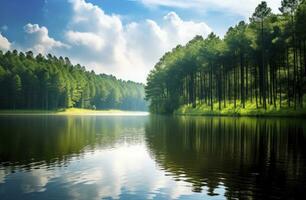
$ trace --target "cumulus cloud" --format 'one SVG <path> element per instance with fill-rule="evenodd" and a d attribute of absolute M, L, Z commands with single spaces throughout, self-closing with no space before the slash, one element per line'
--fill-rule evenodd
<path fill-rule="evenodd" d="M 11 44 L 8 39 L 1 34 L 1 31 L 0 33 L 0 50 L 2 50 L 6 51 L 10 49 L 11 48 Z"/>
<path fill-rule="evenodd" d="M 179 44 L 184 44 L 190 40 L 196 35 L 206 35 L 212 30 L 204 23 L 198 23 L 191 21 L 183 21 L 176 13 L 172 12 L 166 15 L 160 23 L 148 19 L 140 22 L 132 22 L 127 24 L 123 24 L 120 16 L 107 14 L 99 7 L 83 0 L 70 0 L 73 10 L 73 19 L 65 35 L 68 43 L 71 47 L 69 54 L 72 60 L 89 66 L 97 72 L 111 73 L 121 78 L 134 80 L 144 82 L 148 72 L 165 52 Z"/>
<path fill-rule="evenodd" d="M 197 23 L 190 21 L 183 21 L 175 12 L 171 12 L 164 17 L 162 22 L 159 24 L 152 20 L 147 20 L 141 23 L 132 23 L 127 25 L 126 29 L 124 34 L 127 39 L 126 43 L 127 45 L 127 49 L 132 50 L 128 52 L 128 57 L 131 58 L 134 65 L 138 65 L 146 67 L 147 71 L 151 69 L 153 66 L 164 53 L 179 44 L 184 44 L 190 40 L 196 35 L 202 35 L 204 36 L 211 32 L 211 29 L 204 23 Z"/>
<path fill-rule="evenodd" d="M 25 34 L 26 32 L 25 38 L 26 44 L 22 47 L 26 50 L 31 50 L 35 52 L 36 53 L 43 53 L 41 54 L 51 53 L 55 51 L 55 49 L 61 48 L 65 48 L 69 47 L 65 44 L 50 37 L 48 33 L 48 29 L 47 28 L 43 26 L 41 27 L 37 24 L 30 24 L 30 23 L 24 26 L 24 28 Z"/>
<path fill-rule="evenodd" d="M 68 31 L 66 34 L 69 41 L 71 43 L 76 46 L 85 46 L 93 48 L 94 48 L 95 51 L 103 50 L 102 49 L 105 43 L 105 41 L 98 35 L 94 33 L 88 32 L 82 32 Z"/>
<path fill-rule="evenodd" d="M 187 0 L 189 1 L 183 0 L 136 0 L 147 6 L 156 6 L 173 7 L 187 9 L 201 9 L 201 11 L 206 10 L 204 11 L 211 10 L 216 10 L 229 12 L 243 16 L 247 18 L 251 15 L 255 8 L 262 0 L 248 0 L 246 3 L 246 0 L 225 0 L 227 1 L 221 0 Z M 266 0 L 268 4 L 273 10 L 274 12 L 278 12 L 278 8 L 279 8 L 281 4 L 281 0 Z"/>
<path fill-rule="evenodd" d="M 114 15 L 112 16 L 105 14 L 103 10 L 96 6 L 90 3 L 87 3 L 83 0 L 74 0 L 69 2 L 71 2 L 73 9 L 73 13 L 74 13 L 70 28 L 66 33 L 66 38 L 68 42 L 72 47 L 72 51 L 69 52 L 70 56 L 74 60 L 90 66 L 98 72 L 113 73 L 118 74 L 122 68 L 121 66 L 126 65 L 126 59 L 124 54 L 125 50 L 125 39 L 123 35 L 123 26 L 119 17 Z"/>

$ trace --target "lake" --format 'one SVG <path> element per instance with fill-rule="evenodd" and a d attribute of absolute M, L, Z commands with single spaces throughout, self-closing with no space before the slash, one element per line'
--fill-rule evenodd
<path fill-rule="evenodd" d="M 128 116 L 55 116 L 41 115 L 25 116 L 0 116 L 0 199 L 35 199 L 153 199 L 297 199 L 306 195 L 306 119 L 266 118 L 197 117 L 181 117 L 148 115 Z"/>

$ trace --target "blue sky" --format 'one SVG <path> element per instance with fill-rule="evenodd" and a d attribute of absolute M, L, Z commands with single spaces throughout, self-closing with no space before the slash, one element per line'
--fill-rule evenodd
<path fill-rule="evenodd" d="M 120 78 L 141 82 L 145 82 L 146 75 L 162 55 L 178 44 L 184 44 L 196 35 L 206 36 L 212 30 L 222 37 L 226 32 L 229 26 L 233 26 L 241 20 L 247 20 L 260 1 L 256 0 L 136 0 L 29 0 L 25 1 L 15 0 L 1 0 L 0 15 L 0 49 L 5 50 L 17 49 L 23 51 L 31 50 L 37 53 L 50 53 L 60 56 L 69 56 L 74 63 L 81 63 L 89 69 L 93 69 L 98 73 L 114 74 Z M 268 0 L 268 4 L 276 13 L 281 0 Z"/>

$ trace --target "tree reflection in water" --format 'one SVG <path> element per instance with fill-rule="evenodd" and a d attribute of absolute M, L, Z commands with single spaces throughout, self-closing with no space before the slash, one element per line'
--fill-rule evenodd
<path fill-rule="evenodd" d="M 269 119 L 213 117 L 170 117 L 152 116 L 146 126 L 146 140 L 149 151 L 159 165 L 172 176 L 178 180 L 182 179 L 193 184 L 193 191 L 198 192 L 202 191 L 203 186 L 208 186 L 208 195 L 216 195 L 216 188 L 224 185 L 226 189 L 225 197 L 230 198 L 253 198 L 257 199 L 278 198 L 290 199 L 305 196 L 306 188 L 306 126 L 303 120 L 291 119 L 277 119 L 275 118 Z"/>
<path fill-rule="evenodd" d="M 0 121 L 1 132 L 0 137 L 0 166 L 5 165 L 10 166 L 13 171 L 15 167 L 29 170 L 37 165 L 46 165 L 50 167 L 55 165 L 60 166 L 65 166 L 70 158 L 82 156 L 85 151 L 93 151 L 97 148 L 110 148 L 114 145 L 121 142 L 140 143 L 141 141 L 140 133 L 134 132 L 133 130 L 143 129 L 144 119 L 138 118 L 136 120 L 132 117 L 114 117 L 92 116 L 13 116 L 11 117 L 2 117 Z"/>
<path fill-rule="evenodd" d="M 203 198 L 220 199 L 228 198 L 251 199 L 298 199 L 302 196 L 306 196 L 306 125 L 303 119 L 270 119 L 211 117 L 191 117 L 155 116 L 146 117 L 56 116 L 22 116 L 0 117 L 0 193 L 1 199 L 43 199 L 48 197 L 56 199 L 99 199 L 104 198 L 145 199 L 149 198 L 164 199 L 199 199 Z"/>

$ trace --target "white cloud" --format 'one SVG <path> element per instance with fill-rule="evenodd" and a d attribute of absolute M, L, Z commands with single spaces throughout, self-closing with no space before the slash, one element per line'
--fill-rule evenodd
<path fill-rule="evenodd" d="M 180 8 L 189 9 L 199 9 L 202 11 L 213 10 L 217 10 L 221 11 L 230 12 L 233 14 L 237 14 L 246 17 L 246 18 L 250 16 L 255 9 L 255 7 L 263 0 L 206 0 L 187 0 L 189 1 L 183 0 L 136 0 L 147 6 L 160 6 Z M 281 4 L 281 0 L 266 0 L 266 1 L 271 8 L 272 8 L 274 12 L 278 12 L 278 8 L 279 8 Z"/>
<path fill-rule="evenodd" d="M 190 40 L 196 35 L 206 35 L 212 30 L 204 23 L 198 23 L 191 21 L 183 21 L 176 13 L 171 12 L 164 17 L 160 24 L 152 20 L 146 20 L 139 22 L 132 22 L 127 24 L 123 24 L 119 16 L 106 14 L 101 8 L 83 0 L 70 0 L 74 13 L 72 21 L 66 33 L 66 38 L 71 48 L 68 54 L 74 62 L 79 62 L 94 69 L 96 72 L 111 73 L 121 78 L 144 82 L 149 71 L 164 53 L 179 44 L 184 44 Z"/>
<path fill-rule="evenodd" d="M 11 48 L 11 44 L 6 37 L 4 37 L 1 33 L 0 31 L 0 50 L 2 50 L 6 51 L 10 49 Z"/>
<path fill-rule="evenodd" d="M 24 26 L 24 30 L 26 34 L 25 36 L 26 44 L 22 49 L 35 51 L 33 52 L 36 53 L 41 53 L 43 54 L 50 53 L 54 52 L 55 49 L 60 48 L 66 47 L 68 46 L 59 41 L 57 41 L 49 36 L 47 28 L 43 26 L 41 27 L 37 24 L 30 24 L 30 23 Z"/>
<path fill-rule="evenodd" d="M 69 41 L 71 43 L 77 46 L 87 46 L 93 48 L 94 48 L 94 50 L 98 51 L 102 49 L 105 43 L 106 42 L 102 39 L 104 38 L 99 37 L 97 34 L 89 32 L 80 32 L 68 31 L 66 34 Z"/>

